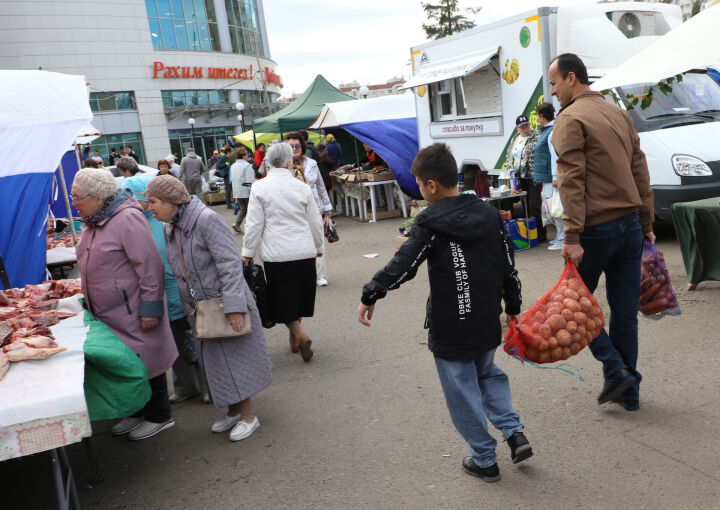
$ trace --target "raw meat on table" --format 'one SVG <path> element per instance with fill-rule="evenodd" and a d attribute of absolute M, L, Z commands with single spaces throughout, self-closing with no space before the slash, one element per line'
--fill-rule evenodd
<path fill-rule="evenodd" d="M 13 362 L 29 360 L 35 360 L 46 359 L 55 354 L 65 351 L 68 348 L 60 346 L 49 348 L 35 348 L 22 344 L 24 347 L 6 352 L 9 361 Z"/>

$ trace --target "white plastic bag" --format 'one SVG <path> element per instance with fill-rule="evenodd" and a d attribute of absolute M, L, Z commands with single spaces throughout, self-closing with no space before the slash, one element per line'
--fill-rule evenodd
<path fill-rule="evenodd" d="M 562 218 L 563 211 L 563 207 L 560 198 L 559 191 L 555 190 L 551 198 L 548 200 L 549 204 L 550 215 L 554 218 Z"/>
<path fill-rule="evenodd" d="M 550 212 L 550 206 L 549 199 L 544 198 L 542 199 L 541 214 L 543 226 L 546 226 L 554 223 L 553 217 Z"/>
<path fill-rule="evenodd" d="M 202 178 L 202 193 L 205 194 L 210 192 L 210 188 L 205 178 Z"/>

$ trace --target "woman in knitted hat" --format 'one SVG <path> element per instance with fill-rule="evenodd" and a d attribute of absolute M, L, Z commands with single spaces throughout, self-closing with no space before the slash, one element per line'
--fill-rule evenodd
<path fill-rule="evenodd" d="M 251 397 L 270 384 L 272 364 L 268 355 L 261 320 L 253 297 L 243 275 L 242 259 L 233 234 L 221 216 L 208 208 L 195 196 L 191 197 L 180 181 L 166 174 L 152 179 L 146 189 L 149 207 L 155 218 L 166 223 L 165 232 L 168 260 L 178 282 L 180 295 L 186 313 L 193 321 L 194 300 L 203 301 L 221 297 L 225 314 L 237 333 L 244 329 L 244 313 L 249 313 L 253 332 L 244 336 L 196 342 L 197 348 L 212 400 L 216 407 L 228 407 L 227 414 L 215 422 L 211 429 L 214 433 L 230 430 L 230 440 L 237 441 L 250 436 L 260 425 L 252 406 Z M 187 282 L 184 274 L 187 270 Z"/>
<path fill-rule="evenodd" d="M 164 300 L 164 273 L 162 259 L 154 242 L 150 228 L 140 206 L 130 190 L 125 189 L 118 191 L 112 174 L 106 169 L 84 168 L 77 172 L 72 187 L 72 201 L 82 217 L 83 235 L 76 249 L 85 303 L 94 318 L 104 323 L 139 357 L 146 367 L 152 394 L 150 400 L 136 415 L 125 418 L 112 428 L 113 435 L 127 435 L 132 440 L 145 439 L 175 425 L 170 413 L 165 374 L 177 356 L 177 351 L 171 332 Z"/>

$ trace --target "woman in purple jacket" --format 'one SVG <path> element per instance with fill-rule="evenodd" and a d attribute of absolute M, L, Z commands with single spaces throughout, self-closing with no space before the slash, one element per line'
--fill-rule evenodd
<path fill-rule="evenodd" d="M 175 425 L 170 413 L 165 373 L 172 365 L 178 354 L 170 328 L 164 296 L 164 266 L 147 221 L 140 206 L 130 190 L 118 190 L 113 176 L 108 170 L 84 168 L 77 173 L 72 186 L 72 201 L 82 217 L 84 225 L 82 238 L 76 249 L 86 307 L 96 319 L 106 324 L 140 359 L 146 367 L 152 394 L 150 399 L 141 411 L 122 420 L 112 428 L 112 435 L 127 435 L 130 440 L 142 440 Z"/>

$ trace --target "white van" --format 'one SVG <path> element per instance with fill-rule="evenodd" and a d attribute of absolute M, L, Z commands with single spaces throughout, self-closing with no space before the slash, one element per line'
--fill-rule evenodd
<path fill-rule="evenodd" d="M 464 186 L 471 189 L 478 170 L 496 176 L 504 166 L 507 148 L 515 132 L 515 120 L 518 115 L 527 115 L 534 130 L 538 128 L 535 105 L 550 99 L 547 69 L 554 56 L 566 52 L 578 53 L 586 65 L 591 80 L 596 80 L 682 22 L 680 6 L 659 3 L 614 2 L 577 6 L 543 7 L 411 48 L 412 78 L 402 87 L 414 89 L 420 148 L 441 141 L 452 147 Z M 668 219 L 672 202 L 698 199 L 720 195 L 720 125 L 720 88 L 706 73 L 691 73 L 666 97 L 656 92 L 656 102 L 648 109 L 631 111 L 648 160 L 657 218 Z M 621 97 L 642 87 L 638 85 L 617 90 Z"/>

